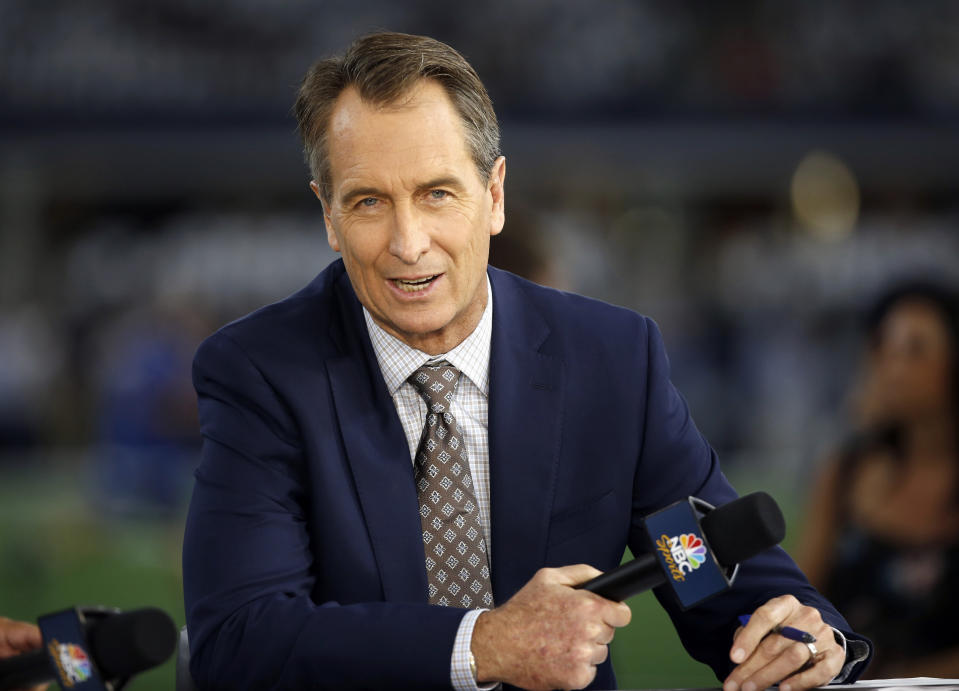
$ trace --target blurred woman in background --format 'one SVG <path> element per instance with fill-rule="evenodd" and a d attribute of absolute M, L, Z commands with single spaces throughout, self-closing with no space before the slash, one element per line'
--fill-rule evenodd
<path fill-rule="evenodd" d="M 863 385 L 856 402 L 858 429 L 826 465 L 812 490 L 798 561 L 809 578 L 846 616 L 853 627 L 873 639 L 877 653 L 867 675 L 874 677 L 959 676 L 959 600 L 959 308 L 955 294 L 930 283 L 912 283 L 893 290 L 880 300 L 869 316 L 870 344 Z"/>

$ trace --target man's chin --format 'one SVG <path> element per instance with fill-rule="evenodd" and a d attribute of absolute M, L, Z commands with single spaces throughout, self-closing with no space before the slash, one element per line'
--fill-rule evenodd
<path fill-rule="evenodd" d="M 406 343 L 415 347 L 414 343 L 441 337 L 444 330 L 448 325 L 448 321 L 438 319 L 434 310 L 431 314 L 427 314 L 420 318 L 394 318 L 385 322 L 379 319 L 376 320 L 380 326 L 397 338 Z"/>
<path fill-rule="evenodd" d="M 426 321 L 412 323 L 400 324 L 396 330 L 403 339 L 418 340 L 434 338 L 440 336 L 447 325 L 437 320 L 424 320 Z"/>

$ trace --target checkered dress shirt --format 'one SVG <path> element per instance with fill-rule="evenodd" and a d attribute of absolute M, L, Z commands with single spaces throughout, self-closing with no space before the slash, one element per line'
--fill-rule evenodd
<path fill-rule="evenodd" d="M 452 403 L 452 412 L 464 434 L 477 503 L 491 563 L 493 547 L 490 539 L 489 488 L 488 399 L 492 319 L 492 291 L 487 277 L 487 305 L 478 325 L 465 340 L 447 353 L 433 356 L 408 346 L 377 325 L 364 306 L 363 312 L 377 361 L 396 408 L 407 439 L 412 464 L 422 435 L 427 411 L 424 399 L 406 379 L 427 362 L 445 360 L 462 372 Z M 482 609 L 468 611 L 461 622 L 455 641 L 451 665 L 451 682 L 457 691 L 474 690 L 478 688 L 474 682 L 469 664 L 470 645 L 474 624 Z"/>

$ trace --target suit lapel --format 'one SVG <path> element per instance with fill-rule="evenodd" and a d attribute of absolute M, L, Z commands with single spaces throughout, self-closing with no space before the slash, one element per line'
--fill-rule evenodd
<path fill-rule="evenodd" d="M 540 315 L 532 311 L 506 277 L 491 269 L 494 302 L 492 348 L 490 366 L 489 423 L 492 571 L 494 595 L 501 604 L 524 584 L 544 562 L 559 459 L 564 392 L 562 359 L 539 352 L 549 335 L 549 328 Z"/>
<path fill-rule="evenodd" d="M 562 359 L 540 352 L 551 331 L 541 316 L 531 310 L 507 278 L 490 269 L 494 303 L 490 369 L 489 430 L 492 555 L 492 583 L 499 604 L 514 594 L 544 562 L 559 459 L 564 391 Z M 332 335 L 342 354 L 326 361 L 338 421 L 379 570 L 386 601 L 425 602 L 427 584 L 422 559 L 410 559 L 423 553 L 418 501 L 405 436 L 374 356 L 359 303 L 344 273 L 336 285 L 339 316 L 334 322 Z"/>
<path fill-rule="evenodd" d="M 418 502 L 406 438 L 372 350 L 359 304 L 344 273 L 336 287 L 340 318 L 334 321 L 333 337 L 340 347 L 341 356 L 326 361 L 338 422 L 378 566 L 385 599 L 392 602 L 426 602 L 427 590 Z"/>

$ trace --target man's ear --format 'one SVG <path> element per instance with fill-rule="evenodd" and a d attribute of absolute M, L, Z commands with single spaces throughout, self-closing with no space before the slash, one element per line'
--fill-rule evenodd
<path fill-rule="evenodd" d="M 505 223 L 505 184 L 506 164 L 505 157 L 501 156 L 496 159 L 488 183 L 488 188 L 490 192 L 492 200 L 492 206 L 490 235 L 498 235 L 502 230 Z"/>
<path fill-rule="evenodd" d="M 323 197 L 319 186 L 315 180 L 311 180 L 309 185 L 314 194 L 321 203 L 323 210 L 324 222 L 327 234 L 328 245 L 336 252 L 340 252 L 339 244 L 334 231 L 330 215 L 329 203 Z"/>

